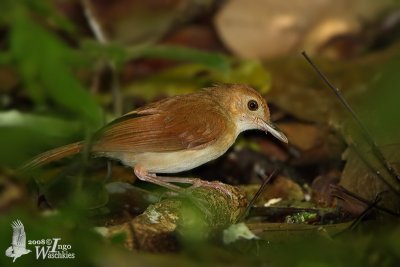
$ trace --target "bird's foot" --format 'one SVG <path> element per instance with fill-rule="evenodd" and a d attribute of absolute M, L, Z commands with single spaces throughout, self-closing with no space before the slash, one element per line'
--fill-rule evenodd
<path fill-rule="evenodd" d="M 232 193 L 230 186 L 218 181 L 210 181 L 212 182 L 202 180 L 200 179 L 196 179 L 190 188 L 208 187 L 214 189 L 227 195 L 232 199 L 233 198 Z"/>
<path fill-rule="evenodd" d="M 188 188 L 193 189 L 203 187 L 208 187 L 214 189 L 227 195 L 232 199 L 233 198 L 232 193 L 230 186 L 218 181 L 213 181 L 211 182 L 202 180 L 198 178 L 178 177 L 157 176 L 156 174 L 150 173 L 144 168 L 140 165 L 134 166 L 134 171 L 137 177 L 141 180 L 153 183 L 176 192 L 180 193 L 186 189 L 173 184 L 172 183 L 188 184 L 192 185 Z"/>
<path fill-rule="evenodd" d="M 180 192 L 181 188 L 163 179 L 152 173 L 150 173 L 143 167 L 138 165 L 134 167 L 134 172 L 135 174 L 140 180 L 152 183 L 168 189 L 175 192 Z"/>

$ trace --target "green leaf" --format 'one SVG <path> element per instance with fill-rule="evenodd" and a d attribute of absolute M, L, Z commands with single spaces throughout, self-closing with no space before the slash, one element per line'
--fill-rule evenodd
<path fill-rule="evenodd" d="M 130 60 L 133 60 L 145 58 L 150 59 L 169 59 L 169 60 L 185 62 L 196 64 L 206 67 L 224 72 L 229 71 L 232 59 L 224 55 L 219 53 L 202 51 L 197 49 L 180 46 L 166 45 L 154 45 L 123 47 L 118 45 L 110 44 L 106 45 L 91 41 L 86 41 L 81 44 L 81 56 L 95 60 L 95 59 L 104 58 L 112 61 L 119 65 Z"/>
<path fill-rule="evenodd" d="M 398 73 L 400 66 L 400 53 L 395 53 L 388 61 L 383 64 L 381 64 L 368 89 L 364 94 L 360 96 L 361 103 L 358 107 L 361 113 L 362 118 L 365 122 L 370 130 L 377 140 L 377 142 L 383 144 L 398 143 L 400 142 L 400 138 L 398 134 L 400 131 L 400 117 L 398 114 L 398 107 L 400 96 L 399 85 L 400 87 L 400 77 Z"/>
<path fill-rule="evenodd" d="M 243 223 L 234 224 L 230 225 L 227 229 L 223 230 L 223 240 L 224 244 L 229 244 L 234 242 L 240 239 L 245 239 L 249 240 L 254 239 L 258 239 L 258 238 L 255 234 L 250 231 L 246 224 L 242 222 Z"/>
<path fill-rule="evenodd" d="M 221 71 L 228 71 L 230 68 L 230 61 L 231 61 L 228 57 L 218 53 L 207 52 L 191 48 L 177 46 L 165 45 L 159 45 L 155 46 L 148 46 L 134 47 L 127 49 L 129 58 L 131 59 L 146 58 L 158 58 L 174 60 L 179 61 L 184 61 L 192 63 L 196 63 L 204 66 L 220 70 Z"/>
<path fill-rule="evenodd" d="M 211 85 L 221 83 L 242 83 L 247 84 L 256 88 L 262 93 L 266 93 L 270 87 L 270 75 L 259 61 L 251 60 L 232 62 L 229 71 L 222 71 L 197 64 L 187 64 L 168 69 L 157 74 L 153 75 L 149 78 L 136 81 L 128 86 L 124 90 L 125 96 L 139 96 L 150 100 L 159 95 L 168 95 L 168 96 L 192 92 Z"/>
<path fill-rule="evenodd" d="M 399 151 L 400 137 L 400 119 L 398 112 L 400 77 L 397 72 L 400 67 L 400 54 L 396 50 L 390 54 L 390 58 L 385 57 L 374 65 L 376 69 L 375 74 L 368 79 L 369 83 L 362 91 L 352 95 L 349 101 L 353 108 L 381 151 L 386 161 L 395 169 L 400 173 L 400 155 Z M 338 124 L 347 142 L 353 146 L 348 148 L 342 157 L 347 161 L 341 179 L 341 185 L 348 190 L 365 199 L 373 201 L 379 192 L 387 192 L 382 197 L 380 205 L 392 210 L 398 210 L 400 206 L 398 195 L 392 191 L 396 190 L 400 190 L 400 184 L 397 178 L 391 174 L 366 140 L 361 130 L 348 112 L 345 117 L 338 120 Z M 381 175 L 385 182 L 371 170 L 369 165 Z M 389 189 L 388 184 L 393 188 Z"/>
<path fill-rule="evenodd" d="M 85 122 L 96 127 L 100 124 L 102 119 L 100 107 L 89 93 L 80 83 L 77 78 L 73 75 L 70 64 L 73 54 L 71 49 L 69 48 L 54 35 L 30 19 L 21 9 L 16 15 L 12 24 L 10 40 L 10 52 L 24 83 L 25 88 L 31 97 L 38 105 L 45 105 L 46 98 L 50 98 L 65 109 L 79 117 Z"/>
<path fill-rule="evenodd" d="M 17 111 L 8 111 L 4 112 L 0 112 L 0 146 L 2 149 L 3 153 L 0 153 L 0 165 L 4 166 L 17 167 L 24 161 L 25 161 L 37 153 L 46 149 L 60 145 L 75 136 L 81 131 L 82 125 L 76 122 L 73 122 L 58 118 L 21 113 Z"/>

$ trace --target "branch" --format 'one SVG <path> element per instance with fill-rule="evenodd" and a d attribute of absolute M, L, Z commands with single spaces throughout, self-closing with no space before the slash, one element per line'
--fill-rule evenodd
<path fill-rule="evenodd" d="M 204 240 L 212 236 L 219 231 L 236 222 L 244 211 L 247 205 L 247 200 L 244 194 L 236 187 L 217 182 L 212 182 L 213 185 L 218 185 L 219 188 L 209 187 L 188 188 L 181 195 L 163 200 L 153 205 L 150 205 L 145 212 L 126 223 L 108 228 L 107 236 L 111 237 L 117 234 L 125 234 L 127 237 L 125 245 L 130 249 L 153 252 L 169 252 L 178 250 L 180 246 L 180 240 Z"/>

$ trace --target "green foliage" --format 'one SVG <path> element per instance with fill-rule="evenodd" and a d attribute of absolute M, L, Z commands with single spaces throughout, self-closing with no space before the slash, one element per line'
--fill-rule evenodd
<path fill-rule="evenodd" d="M 16 167 L 39 151 L 84 138 L 85 134 L 99 127 L 102 123 L 102 110 L 97 100 L 75 75 L 79 67 L 92 67 L 96 61 L 104 60 L 114 62 L 118 68 L 128 61 L 141 58 L 162 58 L 186 63 L 161 72 L 145 79 L 135 81 L 124 89 L 125 96 L 139 96 L 148 100 L 161 95 L 172 95 L 189 92 L 217 83 L 245 83 L 255 86 L 263 93 L 269 90 L 270 76 L 261 63 L 253 60 L 238 60 L 216 53 L 209 53 L 187 48 L 172 46 L 147 46 L 123 47 L 112 44 L 106 46 L 92 42 L 82 42 L 80 46 L 72 48 L 50 28 L 56 28 L 73 35 L 75 30 L 68 21 L 56 14 L 48 1 L 14 0 L 1 0 L 0 5 L 0 25 L 8 30 L 8 42 L 0 55 L 0 62 L 17 71 L 22 91 L 33 103 L 26 112 L 14 110 L 0 112 L 0 163 L 2 167 Z M 104 187 L 104 179 L 97 179 L 86 173 L 78 166 L 79 172 L 62 171 L 55 176 L 50 173 L 40 173 L 35 181 L 23 187 L 27 191 L 39 191 L 44 194 L 50 204 L 58 207 L 58 211 L 50 214 L 40 213 L 31 198 L 22 199 L 22 204 L 0 217 L 0 248 L 3 252 L 10 245 L 11 235 L 10 223 L 17 218 L 24 222 L 28 240 L 59 237 L 71 245 L 78 258 L 74 261 L 62 260 L 56 262 L 57 266 L 69 266 L 78 262 L 83 266 L 93 266 L 137 264 L 149 266 L 171 265 L 172 258 L 183 266 L 205 264 L 264 266 L 394 266 L 400 257 L 400 230 L 398 225 L 386 225 L 376 231 L 379 225 L 373 225 L 374 230 L 348 232 L 332 240 L 331 231 L 337 233 L 337 229 L 326 227 L 316 231 L 291 231 L 287 229 L 275 231 L 265 228 L 260 240 L 238 241 L 230 246 L 220 245 L 214 248 L 208 243 L 199 245 L 192 251 L 183 250 L 186 254 L 162 256 L 136 254 L 120 248 L 127 236 L 116 236 L 109 242 L 95 232 L 89 214 L 94 213 L 108 201 L 108 193 Z M 399 142 L 400 121 L 397 115 L 398 108 L 400 77 L 397 72 L 400 67 L 400 57 L 396 54 L 373 80 L 357 108 L 380 144 Z M 185 207 L 184 213 L 187 237 L 195 241 L 201 240 L 206 228 L 194 210 Z M 13 266 L 25 266 L 33 262 L 46 266 L 54 266 L 54 261 L 35 261 L 33 253 L 17 260 Z M 0 266 L 11 266 L 11 259 L 3 255 L 0 259 Z M 299 214 L 294 221 L 303 222 L 305 214 Z M 201 254 L 201 245 L 213 249 Z M 36 21 L 32 13 L 46 19 Z M 234 239 L 244 233 L 239 231 Z M 312 109 L 307 101 L 306 109 Z M 398 162 L 398 156 L 391 159 Z"/>
<path fill-rule="evenodd" d="M 68 111 L 74 113 L 86 123 L 90 125 L 99 126 L 101 121 L 101 109 L 93 98 L 89 93 L 81 84 L 73 74 L 71 67 L 72 50 L 59 40 L 55 35 L 33 21 L 27 15 L 22 12 L 17 12 L 11 27 L 10 42 L 10 51 L 11 59 L 17 68 L 27 91 L 36 104 L 43 105 L 47 97 L 66 109 Z"/>
<path fill-rule="evenodd" d="M 133 59 L 142 58 L 161 58 L 174 60 L 179 61 L 187 61 L 193 63 L 197 63 L 204 66 L 223 71 L 228 71 L 230 68 L 230 61 L 228 57 L 221 54 L 206 52 L 194 49 L 182 47 L 174 46 L 163 46 L 159 45 L 157 46 L 150 46 L 134 47 L 128 50 L 129 58 Z"/>
<path fill-rule="evenodd" d="M 186 62 L 190 65 L 179 67 L 156 76 L 134 84 L 135 92 L 149 100 L 161 94 L 174 94 L 196 90 L 213 82 L 241 82 L 254 84 L 263 89 L 268 88 L 269 76 L 258 62 L 253 61 L 235 62 L 231 59 L 221 54 L 204 52 L 188 48 L 172 46 L 149 46 L 123 47 L 111 44 L 106 46 L 93 42 L 82 42 L 82 46 L 77 49 L 70 47 L 53 32 L 29 15 L 31 10 L 50 20 L 56 27 L 73 34 L 73 28 L 66 20 L 56 14 L 47 2 L 39 3 L 6 1 L 1 4 L 9 10 L 9 14 L 2 14 L 2 23 L 9 27 L 9 38 L 8 49 L 0 54 L 0 61 L 4 64 L 11 66 L 17 71 L 24 90 L 34 103 L 35 110 L 58 116 L 80 123 L 82 127 L 73 126 L 71 131 L 67 131 L 57 140 L 47 137 L 55 135 L 51 132 L 59 126 L 48 121 L 45 125 L 37 124 L 39 128 L 32 132 L 28 139 L 25 130 L 30 131 L 25 125 L 9 126 L 2 133 L 4 146 L 16 153 L 9 157 L 0 158 L 5 165 L 14 167 L 34 154 L 46 148 L 65 143 L 75 138 L 83 138 L 86 134 L 95 131 L 102 123 L 102 111 L 96 100 L 76 77 L 75 73 L 78 67 L 87 67 L 92 68 L 93 63 L 101 59 L 114 62 L 117 67 L 130 60 L 141 58 L 161 58 Z M 24 122 L 28 121 L 30 117 L 25 117 Z M 197 75 L 206 72 L 205 76 Z M 126 94 L 132 93 L 127 89 Z M 30 124 L 35 123 L 34 118 Z"/>
<path fill-rule="evenodd" d="M 396 52 L 392 56 L 387 62 L 378 65 L 378 71 L 372 79 L 367 91 L 361 96 L 359 105 L 357 107 L 361 114 L 362 118 L 366 123 L 368 127 L 380 144 L 387 144 L 400 143 L 400 138 L 398 133 L 400 132 L 400 116 L 398 115 L 400 94 L 400 76 L 398 72 L 400 68 L 400 54 Z"/>
<path fill-rule="evenodd" d="M 103 58 L 107 60 L 111 60 L 120 66 L 127 61 L 144 58 L 151 59 L 166 59 L 185 62 L 196 63 L 205 67 L 222 71 L 229 71 L 231 59 L 223 54 L 207 52 L 191 48 L 171 45 L 132 46 L 128 47 L 122 47 L 117 45 L 109 44 L 106 45 L 91 41 L 84 41 L 81 45 L 81 56 L 93 58 L 94 59 Z"/>
<path fill-rule="evenodd" d="M 383 61 L 380 57 L 375 66 L 375 74 L 367 79 L 367 86 L 352 95 L 349 99 L 350 103 L 374 141 L 381 151 L 386 161 L 399 170 L 400 155 L 399 151 L 400 137 L 400 118 L 398 115 L 398 101 L 400 98 L 400 92 L 398 89 L 400 85 L 400 77 L 397 72 L 400 67 L 400 55 L 396 49 L 389 53 L 390 57 L 383 57 Z M 399 210 L 399 196 L 392 191 L 400 189 L 400 183 L 384 166 L 382 162 L 366 140 L 365 135 L 347 111 L 338 121 L 344 136 L 348 144 L 355 146 L 347 149 L 343 157 L 347 162 L 342 175 L 341 184 L 349 190 L 366 199 L 373 200 L 379 192 L 389 191 L 383 195 L 381 205 L 387 207 L 392 210 Z M 377 176 L 373 172 L 368 165 L 379 172 L 385 183 Z M 392 190 L 385 184 L 389 184 L 393 189 Z"/>
<path fill-rule="evenodd" d="M 241 239 L 248 239 L 246 240 L 253 239 L 258 239 L 258 237 L 251 232 L 248 228 L 245 223 L 241 222 L 242 223 L 233 224 L 223 231 L 223 240 L 224 244 L 229 244 Z"/>
<path fill-rule="evenodd" d="M 17 1 L 2 1 L 3 8 L 9 12 L 1 14 L 1 23 L 8 27 L 8 49 L 1 52 L 0 56 L 1 62 L 16 70 L 24 91 L 34 103 L 34 110 L 42 113 L 41 115 L 25 114 L 16 111 L 2 112 L 0 116 L 2 120 L 0 127 L 0 146 L 10 152 L 0 154 L 0 161 L 2 165 L 16 167 L 23 161 L 31 157 L 39 151 L 63 144 L 75 138 L 82 138 L 85 132 L 90 132 L 102 125 L 102 111 L 97 102 L 76 77 L 75 72 L 77 59 L 73 50 L 53 32 L 41 24 L 31 16 L 32 12 L 39 14 L 51 21 L 56 26 L 72 33 L 72 27 L 67 21 L 57 15 L 47 2 Z"/>
<path fill-rule="evenodd" d="M 125 96 L 139 96 L 147 99 L 151 99 L 160 94 L 171 96 L 179 94 L 188 93 L 220 83 L 244 83 L 258 88 L 261 93 L 265 93 L 269 90 L 270 84 L 270 76 L 263 66 L 261 62 L 254 60 L 237 60 L 231 62 L 228 70 L 222 70 L 218 68 L 213 68 L 198 64 L 186 64 L 171 68 L 154 75 L 148 78 L 136 81 L 129 85 L 124 89 Z"/>
<path fill-rule="evenodd" d="M 268 263 L 268 266 L 386 266 L 396 266 L 399 256 L 397 247 L 392 246 L 392 240 L 400 240 L 399 229 L 398 222 L 390 223 L 372 222 L 360 225 L 356 230 L 346 230 L 349 224 L 340 224 L 340 232 L 333 235 L 331 234 L 327 235 L 324 229 L 325 226 L 315 226 L 314 230 L 300 229 L 303 227 L 311 228 L 310 225 L 293 226 L 299 229 L 286 229 L 285 225 L 277 226 L 273 234 L 268 232 L 272 229 L 266 228 L 262 239 L 249 241 L 242 240 L 231 245 L 230 249 L 242 255 L 249 255 L 261 262 Z"/>
<path fill-rule="evenodd" d="M 79 122 L 63 119 L 59 117 L 29 114 L 13 110 L 14 111 L 8 111 L 0 112 L 0 146 L 2 149 L 2 153 L 0 153 L 0 162 L 2 166 L 18 167 L 21 163 L 34 155 L 38 151 L 50 148 L 62 144 L 78 133 L 82 127 Z"/>
<path fill-rule="evenodd" d="M 10 225 L 12 221 L 18 219 L 23 222 L 26 234 L 27 240 L 39 240 L 53 238 L 61 238 L 62 243 L 71 245 L 71 250 L 76 256 L 74 260 L 65 259 L 55 260 L 48 259 L 46 260 L 36 260 L 35 246 L 27 246 L 33 251 L 26 255 L 17 259 L 13 266 L 25 266 L 37 264 L 43 266 L 69 266 L 74 262 L 79 262 L 84 266 L 93 266 L 99 251 L 106 244 L 94 230 L 86 217 L 87 212 L 80 203 L 85 198 L 81 195 L 75 195 L 75 201 L 66 207 L 58 212 L 46 214 L 34 214 L 32 208 L 30 211 L 28 206 L 21 208 L 0 217 L 0 226 L 1 224 L 0 234 L 2 237 L 0 241 L 0 247 L 5 250 L 10 244 L 12 236 L 12 230 Z M 11 266 L 12 259 L 4 256 L 0 256 L 0 266 Z"/>
<path fill-rule="evenodd" d="M 305 224 L 309 222 L 307 221 L 312 221 L 316 219 L 317 218 L 317 214 L 308 212 L 302 212 L 291 215 L 290 215 L 285 218 L 285 222 L 290 223 L 295 223 L 299 224 L 303 223 Z"/>

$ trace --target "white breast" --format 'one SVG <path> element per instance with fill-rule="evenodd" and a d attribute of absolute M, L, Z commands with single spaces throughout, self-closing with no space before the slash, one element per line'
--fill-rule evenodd
<path fill-rule="evenodd" d="M 217 158 L 225 153 L 234 142 L 237 136 L 232 136 L 229 140 L 217 141 L 210 146 L 201 149 L 185 150 L 170 152 L 148 152 L 142 153 L 118 152 L 108 152 L 99 154 L 99 156 L 104 156 L 120 160 L 124 165 L 133 167 L 138 163 L 151 173 L 176 173 L 192 169 L 212 160 Z"/>

